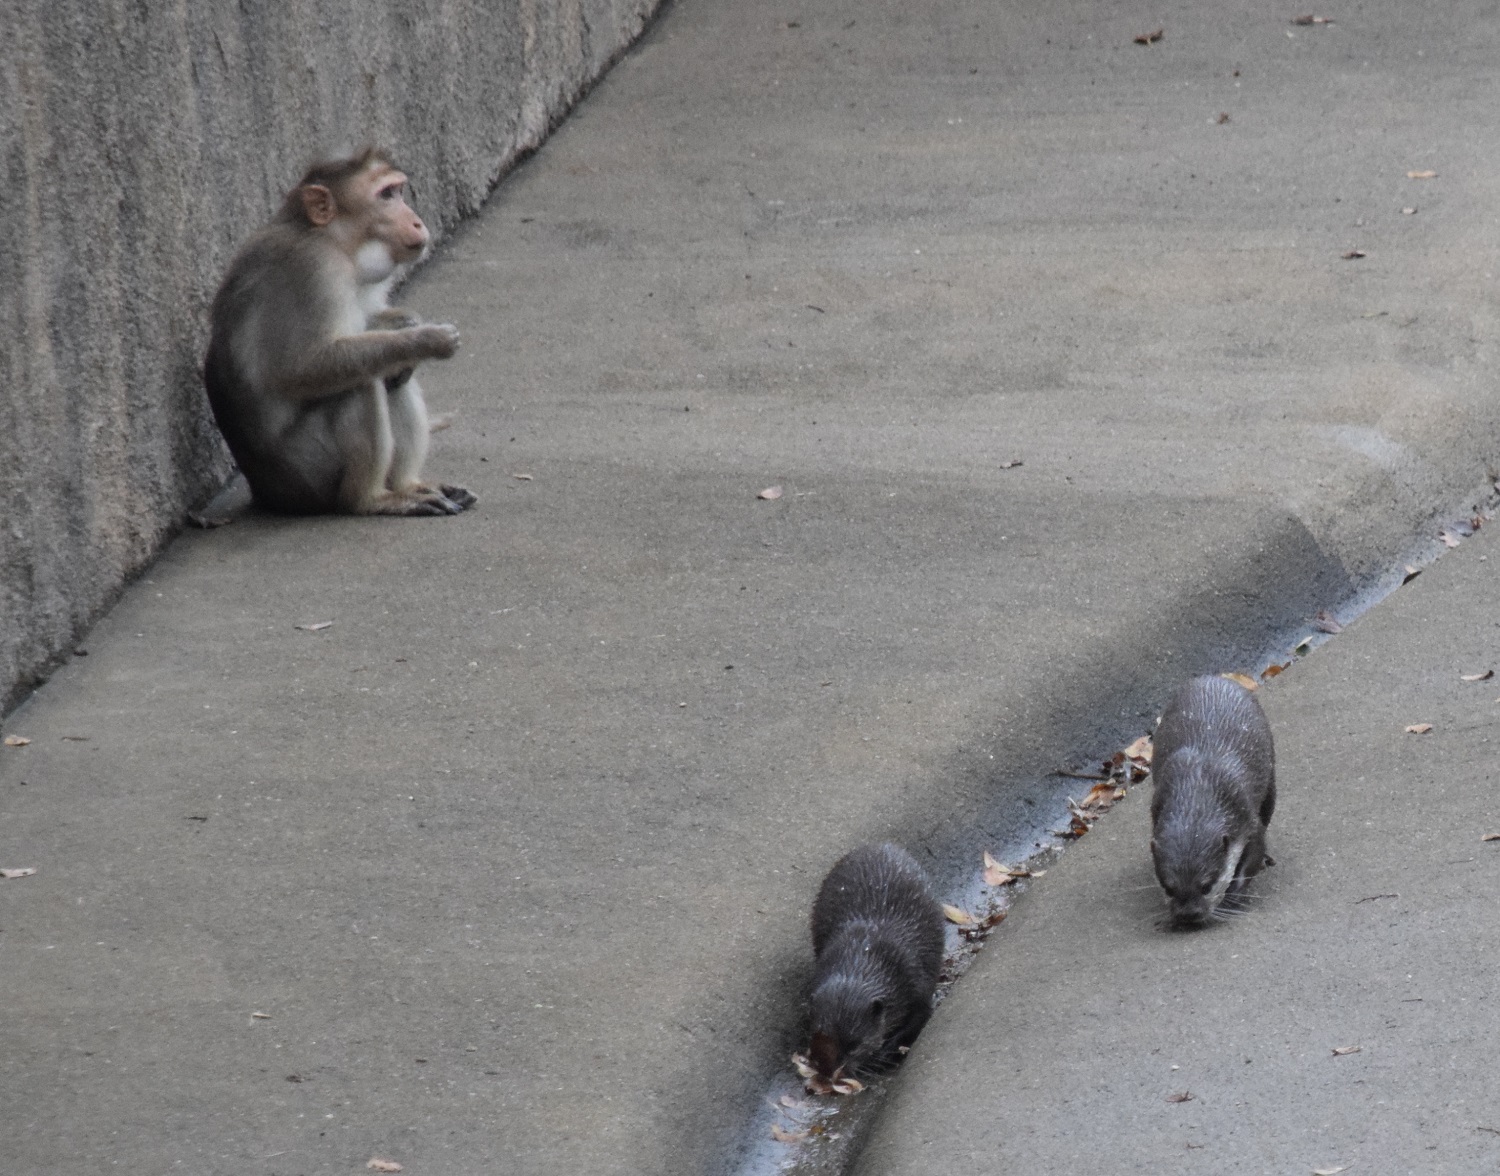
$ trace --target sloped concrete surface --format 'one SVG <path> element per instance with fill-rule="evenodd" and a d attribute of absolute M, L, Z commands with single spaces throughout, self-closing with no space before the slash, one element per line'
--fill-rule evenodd
<path fill-rule="evenodd" d="M 0 884 L 8 978 L 1 1099 L 19 1174 L 137 1169 L 285 1173 L 359 1170 L 374 1155 L 422 1173 L 693 1173 L 730 1168 L 766 1083 L 798 1041 L 810 898 L 827 866 L 857 842 L 887 836 L 911 845 L 949 886 L 985 846 L 1018 852 L 1060 814 L 1065 786 L 1045 773 L 1138 734 L 1180 677 L 1238 661 L 1353 593 L 1489 493 L 1498 412 L 1491 394 L 1495 20 L 1481 12 L 1368 5 L 1331 28 L 1302 29 L 1252 6 L 1176 11 L 1157 45 L 1132 43 L 1167 18 L 1148 6 L 834 3 L 806 9 L 679 2 L 402 295 L 420 313 L 460 325 L 464 350 L 422 376 L 434 410 L 458 415 L 434 440 L 430 469 L 479 493 L 476 511 L 444 520 L 280 520 L 257 516 L 178 540 L 86 639 L 86 649 L 5 726 L 33 742 L 0 754 L 0 865 L 37 865 L 36 876 Z M 945 1005 L 929 1038 L 957 1031 Z"/>

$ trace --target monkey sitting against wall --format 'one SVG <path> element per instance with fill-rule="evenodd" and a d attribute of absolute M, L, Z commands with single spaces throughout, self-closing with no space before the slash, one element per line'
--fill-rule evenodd
<path fill-rule="evenodd" d="M 352 158 L 316 163 L 288 194 L 277 216 L 236 255 L 211 307 L 211 339 L 204 363 L 205 386 L 215 418 L 259 506 L 278 512 L 413 515 L 455 515 L 477 501 L 465 488 L 420 481 L 430 433 L 426 407 L 412 371 L 423 360 L 449 358 L 459 346 L 459 333 L 451 324 L 428 324 L 386 303 L 396 267 L 420 259 L 428 249 L 430 233 L 403 197 L 407 179 L 383 152 L 370 148 Z"/>

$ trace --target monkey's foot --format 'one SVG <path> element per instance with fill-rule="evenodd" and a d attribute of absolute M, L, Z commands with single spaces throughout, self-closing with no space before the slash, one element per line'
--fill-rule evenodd
<path fill-rule="evenodd" d="M 477 496 L 465 488 L 452 485 L 441 485 L 440 489 L 443 496 L 455 504 L 461 510 L 468 509 L 477 503 Z"/>

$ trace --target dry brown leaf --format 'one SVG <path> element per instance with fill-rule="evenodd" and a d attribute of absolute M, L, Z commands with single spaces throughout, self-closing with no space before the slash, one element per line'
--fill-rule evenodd
<path fill-rule="evenodd" d="M 36 867 L 25 867 L 19 868 L 0 869 L 0 879 L 8 880 L 32 876 L 37 873 Z"/>
<path fill-rule="evenodd" d="M 316 632 L 324 630 L 332 626 L 335 622 L 331 620 L 306 624 L 299 624 L 295 626 L 296 629 L 311 632 Z"/>
<path fill-rule="evenodd" d="M 1358 1045 L 1352 1046 L 1338 1047 L 1332 1048 L 1332 1056 L 1337 1057 L 1346 1056 L 1362 1052 L 1362 1047 Z"/>
<path fill-rule="evenodd" d="M 1153 32 L 1136 35 L 1133 39 L 1135 43 L 1145 45 L 1153 44 L 1161 40 L 1164 35 L 1164 28 L 1159 28 Z"/>
<path fill-rule="evenodd" d="M 1402 583 L 1407 583 L 1421 574 L 1421 569 L 1407 563 L 1403 568 L 1404 573 Z"/>
<path fill-rule="evenodd" d="M 1481 837 L 1481 842 L 1500 841 L 1500 834 L 1486 834 Z"/>
<path fill-rule="evenodd" d="M 1460 675 L 1461 680 L 1467 682 L 1476 682 L 1489 680 L 1494 677 L 1494 670 L 1492 669 L 1476 674 L 1468 674 Z"/>
<path fill-rule="evenodd" d="M 372 1157 L 367 1163 L 367 1168 L 374 1171 L 391 1173 L 403 1171 L 403 1166 L 397 1162 L 376 1157 Z"/>
<path fill-rule="evenodd" d="M 1129 759 L 1149 764 L 1152 758 L 1153 749 L 1152 738 L 1148 735 L 1143 735 L 1134 741 L 1123 750 L 1123 754 Z"/>
<path fill-rule="evenodd" d="M 1189 1090 L 1167 1096 L 1165 1101 L 1169 1103 L 1183 1103 L 1194 1100 L 1196 1096 L 1194 1096 Z"/>
<path fill-rule="evenodd" d="M 1238 684 L 1248 690 L 1253 691 L 1258 689 L 1259 683 L 1253 678 L 1240 672 L 1225 672 L 1219 676 Z"/>
<path fill-rule="evenodd" d="M 1367 251 L 1357 248 L 1345 251 L 1342 255 L 1343 259 L 1360 259 L 1367 256 Z"/>
<path fill-rule="evenodd" d="M 803 1141 L 809 1138 L 810 1132 L 806 1129 L 801 1130 L 789 1131 L 783 1128 L 778 1124 L 773 1124 L 771 1128 L 771 1137 L 776 1141 L 782 1143 L 795 1143 Z"/>
<path fill-rule="evenodd" d="M 783 490 L 781 486 L 771 486 L 759 492 L 756 497 L 763 500 L 772 501 L 782 498 Z"/>
<path fill-rule="evenodd" d="M 1436 178 L 1438 174 L 1435 170 L 1415 170 L 1406 172 L 1407 178 L 1415 180 L 1422 180 Z"/>
<path fill-rule="evenodd" d="M 10 747 L 22 747 L 28 745 L 33 741 L 29 738 L 15 735 L 5 736 L 3 741 L 5 746 Z"/>
<path fill-rule="evenodd" d="M 1439 537 L 1447 548 L 1455 548 L 1460 545 L 1462 539 L 1449 530 L 1444 529 L 1439 532 Z"/>
<path fill-rule="evenodd" d="M 948 921 L 962 927 L 975 925 L 976 921 L 972 915 L 958 907 L 948 904 L 941 904 L 945 916 Z"/>
<path fill-rule="evenodd" d="M 1425 734 L 1433 731 L 1433 724 L 1429 723 L 1416 723 L 1408 726 L 1404 728 L 1405 733 L 1420 734 Z"/>
<path fill-rule="evenodd" d="M 1262 680 L 1268 680 L 1273 679 L 1285 671 L 1291 663 L 1269 665 L 1262 673 Z"/>
<path fill-rule="evenodd" d="M 982 879 L 986 885 L 993 886 L 1007 885 L 1015 881 L 1017 875 L 1011 870 L 994 859 L 989 852 L 985 851 L 983 857 L 983 866 Z"/>
<path fill-rule="evenodd" d="M 1126 795 L 1126 790 L 1120 787 L 1112 781 L 1108 781 L 1095 785 L 1085 797 L 1081 804 L 1082 809 L 1091 809 L 1101 813 L 1109 810 L 1115 802 Z"/>
<path fill-rule="evenodd" d="M 1313 620 L 1315 625 L 1320 631 L 1331 634 L 1336 634 L 1342 631 L 1343 627 L 1333 614 L 1325 610 L 1321 610 L 1315 614 Z"/>

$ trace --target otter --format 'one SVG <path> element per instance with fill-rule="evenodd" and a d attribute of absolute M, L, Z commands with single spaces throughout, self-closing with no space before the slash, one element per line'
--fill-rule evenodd
<path fill-rule="evenodd" d="M 879 1072 L 894 1065 L 928 1022 L 944 949 L 944 915 L 923 869 L 905 849 L 888 843 L 859 847 L 838 860 L 823 882 L 812 910 L 811 927 L 816 963 L 811 995 L 811 1042 L 806 1061 L 815 1081 L 858 1090 L 855 1074 Z"/>
<path fill-rule="evenodd" d="M 1218 916 L 1222 904 L 1242 891 L 1247 881 L 1272 861 L 1266 853 L 1266 829 L 1275 808 L 1274 747 L 1269 724 L 1258 702 L 1248 690 L 1220 676 L 1194 677 L 1176 692 L 1164 711 L 1154 736 L 1151 852 L 1158 880 L 1169 901 L 1169 925 L 1180 928 L 1200 927 Z"/>

